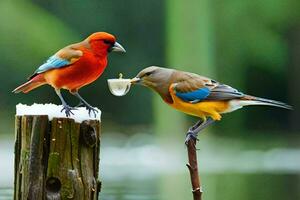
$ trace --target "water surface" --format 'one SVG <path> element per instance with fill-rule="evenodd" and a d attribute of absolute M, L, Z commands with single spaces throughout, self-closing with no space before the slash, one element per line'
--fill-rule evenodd
<path fill-rule="evenodd" d="M 248 141 L 208 137 L 200 141 L 201 148 L 198 152 L 200 175 L 204 192 L 203 196 L 205 200 L 284 200 L 300 200 L 300 148 L 296 146 L 285 145 L 275 140 L 260 140 Z M 127 139 L 117 134 L 112 134 L 107 138 L 103 137 L 102 142 L 106 141 L 101 147 L 101 162 L 100 173 L 102 184 L 100 200 L 188 200 L 192 198 L 189 174 L 185 165 L 186 159 L 186 150 L 183 144 L 175 144 L 171 147 L 157 144 L 147 135 L 135 135 Z M 0 142 L 1 149 L 0 156 L 2 161 L 0 167 L 1 174 L 0 181 L 0 200 L 8 200 L 13 198 L 13 137 L 1 137 Z"/>

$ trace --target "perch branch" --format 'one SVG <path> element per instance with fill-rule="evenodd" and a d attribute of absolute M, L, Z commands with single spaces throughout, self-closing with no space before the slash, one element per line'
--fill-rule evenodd
<path fill-rule="evenodd" d="M 201 200 L 202 198 L 202 190 L 198 173 L 197 155 L 196 148 L 196 139 L 192 138 L 187 143 L 188 159 L 189 163 L 187 164 L 186 164 L 189 170 L 190 174 L 191 181 L 192 187 L 193 199 L 196 200 Z"/>

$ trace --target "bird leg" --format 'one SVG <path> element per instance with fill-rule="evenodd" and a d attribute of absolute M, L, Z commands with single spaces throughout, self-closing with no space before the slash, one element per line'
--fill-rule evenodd
<path fill-rule="evenodd" d="M 77 107 L 85 106 L 84 105 L 81 100 L 78 105 L 74 106 Z"/>
<path fill-rule="evenodd" d="M 65 113 L 67 117 L 71 116 L 71 114 L 74 115 L 74 112 L 73 114 L 72 110 L 76 110 L 78 109 L 69 106 L 64 99 L 61 94 L 60 89 L 56 89 L 56 91 L 55 89 L 56 93 L 60 99 L 63 106 L 63 110 L 62 108 L 61 112 L 65 111 Z"/>
<path fill-rule="evenodd" d="M 211 118 L 207 118 L 209 119 L 202 121 L 204 120 L 201 120 L 197 121 L 197 123 L 191 127 L 189 129 L 186 135 L 185 144 L 187 145 L 189 140 L 193 139 L 198 140 L 197 135 L 198 137 L 198 133 L 208 126 L 214 122 L 216 122 Z"/>
<path fill-rule="evenodd" d="M 88 111 L 88 112 L 90 116 L 92 111 L 94 115 L 95 118 L 96 116 L 96 115 L 98 112 L 99 111 L 94 108 L 81 97 L 78 92 L 74 92 L 76 93 L 72 93 L 80 100 L 80 102 L 78 106 L 82 106 L 81 105 L 85 106 Z"/>

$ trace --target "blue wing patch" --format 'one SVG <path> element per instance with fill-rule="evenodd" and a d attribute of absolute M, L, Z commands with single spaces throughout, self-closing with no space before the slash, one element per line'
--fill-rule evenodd
<path fill-rule="evenodd" d="M 53 55 L 55 56 L 52 56 L 43 64 L 35 71 L 35 74 L 38 74 L 49 70 L 52 69 L 63 67 L 70 64 L 70 62 L 69 61 L 58 57 L 59 56 Z"/>
<path fill-rule="evenodd" d="M 186 101 L 194 103 L 198 102 L 204 99 L 210 94 L 210 90 L 207 88 L 206 87 L 190 92 L 180 93 L 182 92 L 176 92 L 176 96 L 183 100 L 184 101 Z"/>

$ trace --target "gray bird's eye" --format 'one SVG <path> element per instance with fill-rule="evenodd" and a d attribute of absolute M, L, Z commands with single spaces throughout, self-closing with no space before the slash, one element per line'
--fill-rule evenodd
<path fill-rule="evenodd" d="M 152 74 L 151 72 L 147 72 L 146 74 L 145 72 L 145 76 L 148 76 Z"/>

